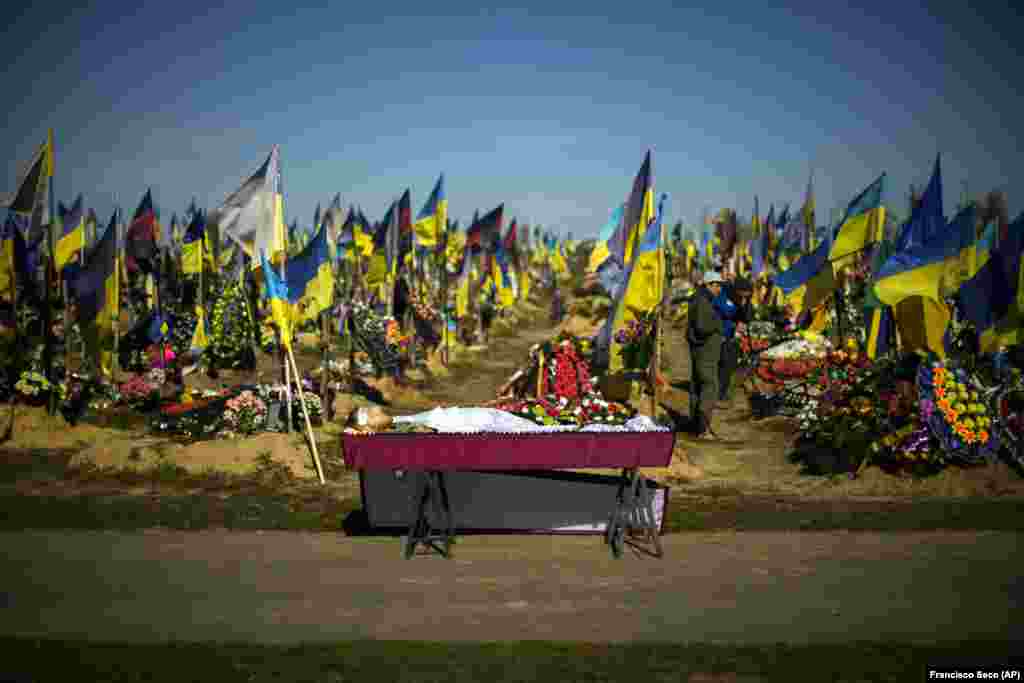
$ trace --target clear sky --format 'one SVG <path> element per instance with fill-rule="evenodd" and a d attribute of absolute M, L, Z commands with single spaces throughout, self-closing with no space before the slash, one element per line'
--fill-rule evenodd
<path fill-rule="evenodd" d="M 336 192 L 376 221 L 407 186 L 417 212 L 440 172 L 445 172 L 450 215 L 463 221 L 504 201 L 506 214 L 580 237 L 596 234 L 612 207 L 624 199 L 647 148 L 652 149 L 656 191 L 670 193 L 669 221 L 697 222 L 705 208 L 733 207 L 746 217 L 757 193 L 763 214 L 771 202 L 800 204 L 812 167 L 820 222 L 884 171 L 889 173 L 888 204 L 904 215 L 909 184 L 926 184 L 936 153 L 942 153 L 947 215 L 952 214 L 966 180 L 972 194 L 1000 187 L 1008 193 L 1011 218 L 1024 208 L 1022 21 L 1009 2 L 975 9 L 954 1 L 927 6 L 905 1 L 850 5 L 815 0 L 772 9 L 758 2 L 717 2 L 696 10 L 659 2 L 517 2 L 515 7 L 480 9 L 476 3 L 416 2 L 237 2 L 221 7 L 199 2 L 22 3 L 10 9 L 0 49 L 0 82 L 6 101 L 2 194 L 13 192 L 17 174 L 51 127 L 56 133 L 56 192 L 67 203 L 80 191 L 105 222 L 116 201 L 129 213 L 151 185 L 165 224 L 195 196 L 201 207 L 214 208 L 260 165 L 274 143 L 281 145 L 286 215 L 308 226 L 318 201 L 327 204 Z"/>

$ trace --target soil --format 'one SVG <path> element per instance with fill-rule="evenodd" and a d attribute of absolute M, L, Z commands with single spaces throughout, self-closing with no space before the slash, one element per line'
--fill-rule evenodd
<path fill-rule="evenodd" d="M 680 434 L 670 467 L 648 470 L 648 475 L 690 495 L 719 495 L 724 490 L 739 496 L 790 496 L 807 500 L 868 499 L 888 500 L 921 497 L 961 497 L 1024 496 L 1024 479 L 1002 464 L 970 469 L 951 468 L 931 478 L 900 478 L 869 467 L 858 478 L 805 476 L 786 458 L 796 435 L 795 421 L 782 417 L 753 420 L 744 389 L 737 388 L 729 405 L 721 409 L 717 419 L 729 438 L 723 442 L 697 443 Z M 126 413 L 106 426 L 96 420 L 70 428 L 60 416 L 48 417 L 42 408 L 17 407 L 13 438 L 0 446 L 0 457 L 7 461 L 25 453 L 62 458 L 71 453 L 71 464 L 141 470 L 170 464 L 195 472 L 221 471 L 242 474 L 251 472 L 265 455 L 286 467 L 298 480 L 315 481 L 317 472 L 305 438 L 298 434 L 265 434 L 244 439 L 218 440 L 186 445 L 145 433 L 143 420 Z M 355 407 L 382 403 L 392 414 L 409 414 L 441 405 L 479 405 L 496 398 L 497 389 L 526 362 L 530 346 L 564 331 L 585 335 L 595 334 L 603 320 L 572 313 L 557 327 L 551 325 L 544 308 L 525 303 L 494 322 L 490 344 L 470 347 L 454 344 L 448 348 L 449 363 L 443 363 L 441 349 L 432 354 L 399 385 L 390 377 L 361 376 L 357 394 L 340 393 L 333 404 L 337 421 L 314 429 L 322 460 L 337 459 L 340 424 Z M 689 353 L 681 326 L 667 326 L 663 341 L 662 370 L 666 383 L 659 391 L 659 416 L 688 414 Z M 203 389 L 279 379 L 279 359 L 259 352 L 257 369 L 251 372 L 222 371 L 216 379 L 197 373 L 186 377 L 188 387 Z M 315 369 L 321 361 L 314 336 L 304 336 L 295 349 L 299 368 Z M 355 475 L 334 469 L 334 480 L 348 489 L 354 488 Z M 634 392 L 634 404 L 642 413 L 650 413 L 650 398 Z M 570 303 L 569 310 L 588 309 Z M 0 421 L 7 422 L 7 415 L 0 411 Z"/>
<path fill-rule="evenodd" d="M 629 556 L 614 561 L 598 537 L 468 537 L 459 540 L 452 560 L 433 556 L 402 559 L 397 538 L 346 538 L 338 534 L 149 531 L 140 533 L 94 532 L 26 532 L 1 535 L 0 578 L 3 583 L 0 635 L 131 642 L 196 641 L 290 643 L 371 638 L 442 641 L 501 641 L 531 639 L 596 642 L 657 641 L 749 644 L 883 642 L 1022 641 L 1024 628 L 1017 617 L 1024 602 L 1019 535 L 1000 533 L 692 533 L 665 537 L 665 560 Z"/>

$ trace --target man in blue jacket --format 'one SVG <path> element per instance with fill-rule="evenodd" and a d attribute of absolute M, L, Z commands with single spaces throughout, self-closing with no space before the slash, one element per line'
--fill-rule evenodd
<path fill-rule="evenodd" d="M 714 308 L 723 322 L 723 337 L 718 367 L 718 401 L 723 402 L 730 402 L 732 397 L 731 385 L 734 373 L 738 366 L 740 349 L 735 336 L 737 323 L 750 323 L 752 316 L 752 307 L 750 302 L 752 291 L 752 284 L 742 276 L 731 281 L 727 281 L 713 301 Z"/>

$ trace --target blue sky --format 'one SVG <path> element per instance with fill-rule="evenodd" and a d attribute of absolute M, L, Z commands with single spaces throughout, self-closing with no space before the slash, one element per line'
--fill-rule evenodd
<path fill-rule="evenodd" d="M 854 7 L 813 1 L 778 8 L 725 1 L 690 10 L 663 3 L 517 3 L 518 7 L 481 9 L 472 3 L 276 3 L 260 1 L 219 6 L 183 1 L 68 5 L 31 3 L 14 11 L 0 46 L 0 78 L 8 109 L 0 143 L 7 154 L 1 193 L 13 192 L 18 172 L 52 126 L 57 136 L 56 191 L 66 203 L 80 192 L 105 221 L 116 202 L 131 213 L 149 186 L 166 222 L 192 198 L 212 209 L 258 167 L 274 143 L 281 145 L 286 215 L 309 225 L 317 202 L 328 203 L 336 192 L 376 221 L 407 186 L 413 190 L 414 211 L 425 201 L 439 172 L 445 172 L 450 215 L 463 221 L 504 201 L 507 215 L 580 237 L 596 234 L 613 206 L 624 199 L 647 148 L 652 149 L 656 191 L 670 193 L 669 221 L 697 222 L 703 211 L 731 207 L 748 216 L 757 193 L 763 214 L 771 202 L 800 204 L 812 167 L 820 222 L 884 171 L 889 172 L 888 204 L 904 214 L 908 186 L 927 182 L 936 153 L 943 152 L 946 213 L 951 214 L 967 179 L 972 194 L 997 188 L 1007 191 L 1012 218 L 1023 208 L 1024 158 L 1019 130 L 1024 116 L 1024 89 L 1020 89 L 1019 21 L 1009 3 L 976 10 L 949 3 L 929 5 L 899 2 Z"/>

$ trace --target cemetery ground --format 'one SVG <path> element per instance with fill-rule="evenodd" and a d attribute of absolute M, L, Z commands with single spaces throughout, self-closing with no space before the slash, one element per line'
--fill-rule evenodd
<path fill-rule="evenodd" d="M 923 480 L 900 479 L 869 469 L 856 479 L 807 477 L 785 459 L 796 429 L 785 417 L 753 421 L 741 389 L 723 416 L 734 438 L 708 446 L 679 438 L 671 467 L 648 473 L 672 486 L 665 538 L 667 557 L 611 559 L 597 537 L 462 537 L 450 566 L 437 557 L 400 561 L 397 538 L 347 537 L 359 527 L 359 480 L 342 465 L 337 422 L 315 429 L 328 484 L 319 485 L 302 434 L 271 434 L 185 446 L 147 435 L 140 421 L 124 414 L 71 427 L 40 409 L 18 408 L 12 439 L 0 446 L 4 597 L 0 680 L 63 680 L 74 674 L 97 680 L 496 680 L 650 680 L 731 681 L 792 680 L 921 680 L 925 666 L 945 662 L 1008 662 L 1023 638 L 1012 616 L 1024 597 L 1019 569 L 1024 489 L 1020 476 L 1001 465 L 973 471 L 951 471 Z M 340 397 L 337 412 L 382 401 L 393 413 L 486 402 L 526 358 L 530 345 L 554 336 L 544 309 L 530 306 L 517 310 L 515 320 L 498 320 L 488 348 L 458 349 L 447 369 L 434 358 L 405 385 L 365 376 L 360 395 Z M 689 362 L 682 328 L 668 328 L 665 341 L 663 405 L 685 414 Z M 590 334 L 599 316 L 571 315 L 561 328 Z M 217 381 L 190 377 L 193 387 L 255 380 L 224 372 Z M 267 380 L 277 376 L 276 359 L 263 354 L 257 371 Z M 311 369 L 320 356 L 310 344 L 299 353 L 299 366 Z"/>

